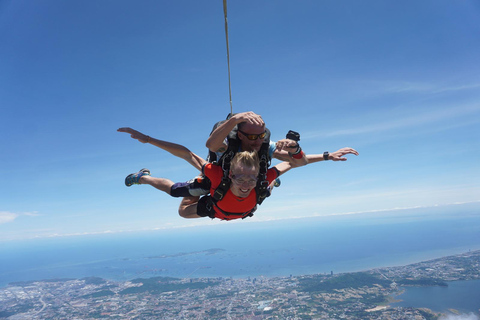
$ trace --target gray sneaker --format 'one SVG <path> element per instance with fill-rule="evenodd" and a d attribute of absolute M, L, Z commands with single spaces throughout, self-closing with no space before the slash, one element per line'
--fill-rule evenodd
<path fill-rule="evenodd" d="M 125 179 L 125 185 L 128 187 L 132 186 L 134 184 L 139 184 L 139 180 L 142 176 L 147 175 L 149 176 L 150 174 L 150 170 L 145 168 L 135 173 L 129 174 Z"/>

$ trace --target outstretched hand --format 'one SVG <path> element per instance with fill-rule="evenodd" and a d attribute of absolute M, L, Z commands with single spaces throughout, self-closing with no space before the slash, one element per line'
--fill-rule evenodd
<path fill-rule="evenodd" d="M 359 154 L 355 149 L 346 147 L 348 148 L 343 148 L 338 150 L 334 152 L 329 154 L 329 160 L 336 161 L 345 161 L 348 159 L 342 156 L 349 154 L 359 155 Z"/>
<path fill-rule="evenodd" d="M 148 143 L 150 139 L 150 137 L 140 132 L 128 127 L 123 127 L 116 130 L 119 132 L 124 132 L 130 134 L 132 138 L 137 140 L 142 143 Z"/>

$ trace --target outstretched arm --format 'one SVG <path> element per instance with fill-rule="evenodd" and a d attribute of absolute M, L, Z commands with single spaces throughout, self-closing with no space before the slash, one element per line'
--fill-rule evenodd
<path fill-rule="evenodd" d="M 337 161 L 346 161 L 347 159 L 345 155 L 349 154 L 360 155 L 355 149 L 351 148 L 343 148 L 331 153 L 329 153 L 328 160 Z M 290 160 L 291 156 L 284 150 L 280 151 L 276 150 L 274 154 L 275 158 L 283 161 L 287 161 L 291 163 L 293 167 L 297 167 L 300 165 L 297 165 Z M 325 160 L 323 154 L 306 154 L 305 157 L 307 161 L 307 164 L 323 161 Z"/>
<path fill-rule="evenodd" d="M 213 152 L 224 152 L 226 147 L 224 141 L 225 139 L 237 124 L 244 122 L 246 122 L 257 125 L 262 126 L 264 125 L 264 122 L 260 115 L 258 115 L 253 112 L 242 112 L 234 115 L 219 126 L 212 132 L 206 143 L 206 147 Z"/>
<path fill-rule="evenodd" d="M 124 132 L 130 134 L 132 138 L 137 140 L 142 143 L 148 143 L 156 146 L 176 156 L 185 160 L 200 171 L 202 170 L 202 166 L 206 163 L 206 160 L 195 154 L 185 147 L 181 145 L 169 142 L 156 139 L 151 137 L 131 128 L 127 127 L 123 127 L 116 130 L 119 132 Z"/>
<path fill-rule="evenodd" d="M 337 161 L 347 161 L 347 157 L 343 157 L 348 154 L 353 154 L 358 156 L 359 154 L 355 149 L 346 147 L 347 148 L 342 148 L 334 152 L 330 153 L 329 152 L 328 160 Z M 324 159 L 324 154 L 315 154 L 311 155 L 310 154 L 306 155 L 307 159 L 308 159 L 308 163 L 313 163 L 326 160 Z"/>

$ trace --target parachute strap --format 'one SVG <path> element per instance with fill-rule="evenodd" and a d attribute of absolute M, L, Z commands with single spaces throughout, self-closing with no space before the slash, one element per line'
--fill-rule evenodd
<path fill-rule="evenodd" d="M 218 201 L 222 200 L 228 190 L 229 190 L 230 186 L 230 179 L 228 179 L 222 178 L 221 182 L 220 183 L 212 195 L 212 198 Z"/>
<path fill-rule="evenodd" d="M 229 52 L 228 28 L 227 9 L 227 0 L 223 0 L 224 17 L 225 21 L 225 25 L 226 45 L 227 58 L 228 74 L 229 94 L 229 98 L 231 114 L 233 114 L 232 94 L 231 87 L 230 65 Z"/>
<path fill-rule="evenodd" d="M 259 154 L 260 161 L 259 162 L 259 173 L 256 187 L 255 188 L 257 196 L 257 203 L 260 204 L 270 195 L 268 191 L 268 186 L 269 184 L 267 178 L 267 170 L 270 164 L 269 157 L 268 158 L 269 144 L 262 144 Z"/>
<path fill-rule="evenodd" d="M 223 172 L 223 176 L 221 181 L 218 187 L 217 187 L 211 197 L 216 201 L 218 201 L 222 199 L 230 188 L 231 180 L 229 176 L 230 166 L 233 159 L 239 147 L 238 141 L 236 139 L 228 138 L 228 148 L 222 157 L 221 167 Z"/>

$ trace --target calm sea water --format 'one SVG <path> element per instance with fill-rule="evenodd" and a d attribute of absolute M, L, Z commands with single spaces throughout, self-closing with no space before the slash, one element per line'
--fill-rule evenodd
<path fill-rule="evenodd" d="M 193 277 L 235 277 L 284 276 L 305 274 L 350 272 L 379 267 L 403 265 L 472 250 L 480 249 L 480 204 L 453 206 L 358 215 L 315 218 L 273 222 L 225 224 L 184 230 L 149 232 L 140 234 L 124 234 L 62 238 L 0 243 L 0 287 L 15 281 L 37 280 L 51 278 L 78 278 L 88 276 L 96 276 L 117 280 L 156 276 Z"/>
<path fill-rule="evenodd" d="M 404 293 L 395 298 L 403 301 L 393 304 L 392 306 L 406 307 L 427 308 L 439 312 L 446 312 L 451 308 L 463 313 L 473 313 L 480 314 L 480 280 L 475 280 L 471 281 L 462 281 L 448 282 L 448 287 L 408 287 Z"/>

